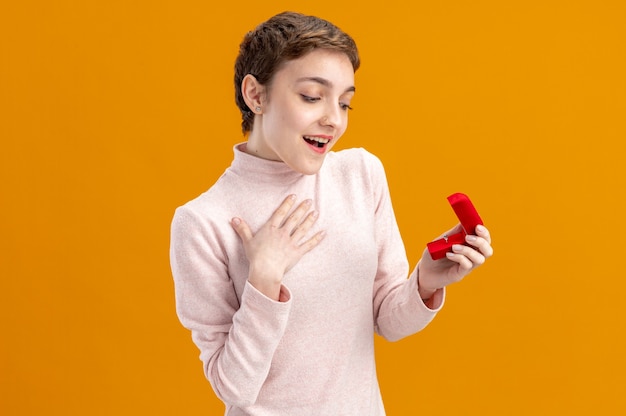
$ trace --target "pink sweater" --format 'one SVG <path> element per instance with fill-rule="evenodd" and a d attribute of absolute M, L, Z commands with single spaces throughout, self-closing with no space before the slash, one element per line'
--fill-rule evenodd
<path fill-rule="evenodd" d="M 314 175 L 303 175 L 293 171 L 283 163 L 261 159 L 242 152 L 237 145 L 233 163 L 209 190 L 176 210 L 171 229 L 171 263 L 175 285 L 177 313 L 182 324 L 191 331 L 193 341 L 198 346 L 206 375 L 217 395 L 226 404 L 226 415 L 343 415 L 376 416 L 385 414 L 376 374 L 374 351 L 374 332 L 393 341 L 417 332 L 429 323 L 443 304 L 444 290 L 436 291 L 433 311 L 425 306 L 418 294 L 416 269 L 410 275 L 405 251 L 393 212 L 383 166 L 377 158 L 361 148 L 329 153 L 320 171 Z M 276 302 L 266 297 L 247 282 L 248 265 L 240 239 L 229 223 L 235 215 L 245 219 L 254 231 L 264 224 L 283 199 L 292 192 L 301 201 L 309 197 L 320 216 L 311 233 L 323 228 L 327 233 L 321 244 L 307 254 L 284 276 L 282 291 L 284 302 Z"/>

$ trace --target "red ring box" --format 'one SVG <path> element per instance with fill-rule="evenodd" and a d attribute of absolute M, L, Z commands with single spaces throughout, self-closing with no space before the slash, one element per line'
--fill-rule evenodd
<path fill-rule="evenodd" d="M 464 237 L 469 234 L 475 234 L 475 229 L 477 225 L 482 225 L 483 222 L 468 196 L 462 193 L 456 193 L 451 195 L 447 198 L 461 224 L 463 229 L 461 232 L 450 235 L 431 242 L 427 243 L 428 250 L 433 260 L 437 260 L 446 256 L 446 252 L 451 251 L 452 245 L 457 244 L 467 244 Z"/>

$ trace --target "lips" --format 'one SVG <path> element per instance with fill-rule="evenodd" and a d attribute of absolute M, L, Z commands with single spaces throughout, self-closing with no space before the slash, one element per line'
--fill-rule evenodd
<path fill-rule="evenodd" d="M 326 144 L 330 142 L 330 138 L 321 136 L 303 136 L 304 140 L 310 145 L 319 149 L 323 149 L 326 145 Z"/>

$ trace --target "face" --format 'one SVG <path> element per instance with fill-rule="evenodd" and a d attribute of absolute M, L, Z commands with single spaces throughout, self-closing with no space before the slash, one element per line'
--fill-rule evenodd
<path fill-rule="evenodd" d="M 266 159 L 283 161 L 294 170 L 304 174 L 313 174 L 319 171 L 326 155 L 345 131 L 347 127 L 349 106 L 354 93 L 354 72 L 350 61 L 346 55 L 339 52 L 320 49 L 313 51 L 298 59 L 286 62 L 275 75 L 271 83 L 261 95 L 261 113 L 255 116 L 254 124 L 247 143 L 247 152 Z"/>

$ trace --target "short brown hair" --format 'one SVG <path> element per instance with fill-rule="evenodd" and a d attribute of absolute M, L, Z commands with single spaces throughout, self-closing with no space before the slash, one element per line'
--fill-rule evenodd
<path fill-rule="evenodd" d="M 345 53 L 351 62 L 355 72 L 360 67 L 360 60 L 355 42 L 349 35 L 330 22 L 320 18 L 293 12 L 284 12 L 274 16 L 257 26 L 254 30 L 247 33 L 241 43 L 235 65 L 235 74 L 234 78 L 236 103 L 242 115 L 242 131 L 244 135 L 252 129 L 254 115 L 244 101 L 241 89 L 243 78 L 249 74 L 253 75 L 261 85 L 267 85 L 284 62 L 297 59 L 316 49 L 327 49 Z"/>

